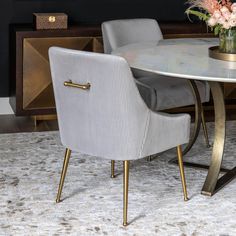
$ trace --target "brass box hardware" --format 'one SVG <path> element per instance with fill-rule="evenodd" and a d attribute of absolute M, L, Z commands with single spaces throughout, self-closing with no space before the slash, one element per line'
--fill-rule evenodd
<path fill-rule="evenodd" d="M 56 17 L 54 16 L 49 16 L 48 19 L 48 21 L 52 23 L 56 21 Z"/>
<path fill-rule="evenodd" d="M 68 25 L 68 17 L 66 14 L 62 13 L 34 13 L 34 23 L 35 27 L 37 30 L 48 29 L 67 29 Z"/>
<path fill-rule="evenodd" d="M 85 84 L 81 84 L 73 83 L 70 79 L 69 81 L 65 81 L 64 84 L 64 86 L 77 88 L 81 89 L 86 90 L 90 89 L 91 86 L 90 83 Z"/>

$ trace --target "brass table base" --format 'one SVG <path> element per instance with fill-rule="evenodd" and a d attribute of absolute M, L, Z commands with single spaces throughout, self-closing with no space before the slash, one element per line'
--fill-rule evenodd
<path fill-rule="evenodd" d="M 219 82 L 208 82 L 210 86 L 213 99 L 214 103 L 215 119 L 215 131 L 214 142 L 212 152 L 212 156 L 210 166 L 205 165 L 201 164 L 184 161 L 184 166 L 199 168 L 204 169 L 208 169 L 208 173 L 204 184 L 201 192 L 203 195 L 212 196 L 230 182 L 236 177 L 236 167 L 230 170 L 225 168 L 221 167 L 223 159 L 225 140 L 225 134 L 226 130 L 225 127 L 226 119 L 224 99 L 222 88 Z M 175 158 L 169 161 L 172 163 L 177 164 L 177 159 Z M 220 172 L 225 172 L 224 175 L 219 178 Z M 194 141 L 196 140 L 194 137 Z"/>
<path fill-rule="evenodd" d="M 208 192 L 204 192 L 202 189 L 202 193 L 203 195 L 207 195 L 211 196 L 221 189 L 226 185 L 232 181 L 236 176 L 236 167 L 234 167 L 234 168 L 230 170 L 220 178 L 218 180 L 214 190 L 213 194 L 208 195 L 210 194 Z"/>
<path fill-rule="evenodd" d="M 227 184 L 236 177 L 236 166 L 231 170 L 227 172 L 220 178 L 219 177 L 221 167 L 223 159 L 225 140 L 225 127 L 226 119 L 224 99 L 222 88 L 219 82 L 208 82 L 210 86 L 213 99 L 214 103 L 215 119 L 215 136 L 212 154 L 212 157 L 207 177 L 203 186 L 201 193 L 208 196 L 212 196 L 213 195 Z"/>
<path fill-rule="evenodd" d="M 183 161 L 184 166 L 187 167 L 198 169 L 203 169 L 207 170 L 209 169 L 209 165 L 205 165 L 200 163 L 196 163 L 187 161 Z M 177 158 L 174 158 L 170 160 L 169 163 L 172 164 L 178 165 L 178 161 Z M 221 167 L 220 172 L 227 172 L 231 170 L 226 168 Z"/>
<path fill-rule="evenodd" d="M 201 120 L 202 106 L 201 99 L 198 90 L 197 86 L 194 80 L 188 80 L 190 86 L 192 90 L 193 95 L 195 100 L 195 120 L 193 133 L 191 134 L 189 143 L 187 145 L 183 151 L 183 155 L 187 155 L 185 154 L 188 153 L 194 144 L 198 136 L 200 129 L 201 124 Z"/>

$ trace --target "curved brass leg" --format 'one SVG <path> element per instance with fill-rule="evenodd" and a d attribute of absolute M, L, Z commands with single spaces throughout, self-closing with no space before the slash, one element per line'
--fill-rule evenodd
<path fill-rule="evenodd" d="M 201 119 L 204 135 L 207 148 L 210 148 L 211 146 L 209 142 L 209 138 L 206 124 L 205 120 L 204 109 L 202 105 L 201 114 Z"/>
<path fill-rule="evenodd" d="M 60 201 L 60 199 L 63 187 L 66 174 L 68 166 L 71 153 L 71 150 L 67 148 L 65 154 L 65 155 L 62 171 L 59 185 L 56 201 L 58 204 Z"/>
<path fill-rule="evenodd" d="M 208 195 L 211 196 L 214 194 L 220 171 L 221 164 L 222 164 L 224 148 L 225 140 L 225 123 L 226 119 L 225 110 L 224 98 L 222 89 L 220 83 L 216 82 L 209 82 L 214 103 L 215 117 L 215 137 L 213 147 L 212 157 L 208 174 L 203 187 L 202 190 L 202 194 Z"/>
<path fill-rule="evenodd" d="M 115 178 L 115 161 L 113 160 L 111 160 L 111 178 Z"/>
<path fill-rule="evenodd" d="M 195 100 L 195 120 L 193 133 L 191 135 L 189 143 L 187 145 L 183 151 L 183 155 L 184 155 L 191 149 L 197 138 L 200 130 L 201 120 L 201 114 L 202 106 L 200 97 L 196 83 L 192 80 L 188 80 L 194 96 Z"/>

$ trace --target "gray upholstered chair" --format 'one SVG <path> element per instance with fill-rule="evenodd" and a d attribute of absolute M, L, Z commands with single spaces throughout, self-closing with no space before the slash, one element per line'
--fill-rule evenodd
<path fill-rule="evenodd" d="M 186 80 L 157 75 L 142 74 L 138 73 L 134 73 L 139 90 L 144 100 L 150 109 L 157 111 L 192 105 L 195 104 L 195 97 L 189 83 Z M 153 19 L 125 19 L 123 20 L 115 20 L 104 22 L 102 25 L 102 31 L 104 46 L 104 53 L 110 54 L 117 48 L 130 44 L 136 44 L 140 43 L 140 45 L 145 43 L 148 46 L 155 46 L 159 40 L 163 39 L 163 36 L 157 21 Z M 196 81 L 197 87 L 200 97 L 202 103 L 209 101 L 210 90 L 207 82 Z M 201 119 L 207 146 L 210 147 L 209 143 L 206 125 L 205 122 L 204 113 L 202 108 L 200 105 Z"/>
<path fill-rule="evenodd" d="M 66 151 L 58 193 L 56 202 L 59 202 L 70 156 L 72 150 L 81 152 L 93 156 L 97 156 L 112 160 L 120 160 L 124 161 L 124 213 L 123 224 L 127 225 L 128 188 L 129 170 L 129 161 L 139 159 L 149 155 L 161 152 L 177 146 L 182 185 L 184 193 L 184 199 L 187 200 L 187 193 L 182 158 L 181 145 L 189 141 L 190 119 L 189 114 L 172 115 L 155 112 L 149 109 L 144 102 L 139 93 L 128 64 L 123 58 L 116 56 L 53 47 L 49 49 L 50 64 L 54 91 L 59 125 L 60 135 L 62 143 L 66 148 Z"/>

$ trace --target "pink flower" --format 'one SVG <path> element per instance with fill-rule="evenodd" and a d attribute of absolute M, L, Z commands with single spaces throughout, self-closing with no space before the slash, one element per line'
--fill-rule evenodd
<path fill-rule="evenodd" d="M 233 3 L 231 6 L 231 8 L 232 12 L 236 12 L 236 3 Z"/>
<path fill-rule="evenodd" d="M 225 16 L 221 16 L 218 20 L 217 18 L 217 23 L 223 25 L 226 21 L 227 20 L 223 17 Z"/>
<path fill-rule="evenodd" d="M 229 9 L 225 6 L 224 6 L 220 8 L 221 13 L 224 14 L 229 12 Z"/>
<path fill-rule="evenodd" d="M 207 23 L 210 27 L 212 27 L 216 25 L 217 23 L 217 19 L 214 17 L 210 17 L 210 18 Z"/>
<path fill-rule="evenodd" d="M 229 20 L 231 16 L 231 13 L 229 12 L 227 12 L 223 14 L 224 18 L 227 20 Z"/>
<path fill-rule="evenodd" d="M 225 21 L 223 25 L 224 30 L 225 29 L 229 29 L 230 27 L 230 26 L 229 22 Z"/>
<path fill-rule="evenodd" d="M 231 14 L 229 10 L 226 6 L 223 6 L 220 10 L 222 14 L 226 20 L 229 20 Z"/>
<path fill-rule="evenodd" d="M 213 17 L 217 19 L 218 19 L 222 16 L 220 10 L 216 10 L 215 12 L 214 10 Z"/>
<path fill-rule="evenodd" d="M 229 22 L 230 26 L 231 27 L 235 27 L 236 25 L 236 12 L 232 12 L 230 18 L 228 22 Z"/>
<path fill-rule="evenodd" d="M 231 27 L 235 27 L 236 25 L 236 19 L 230 19 L 228 22 L 230 26 Z"/>
<path fill-rule="evenodd" d="M 231 0 L 222 0 L 220 1 L 222 6 L 226 6 L 229 10 L 230 9 L 232 4 Z"/>
<path fill-rule="evenodd" d="M 236 12 L 232 12 L 230 18 L 230 20 L 236 20 Z"/>

